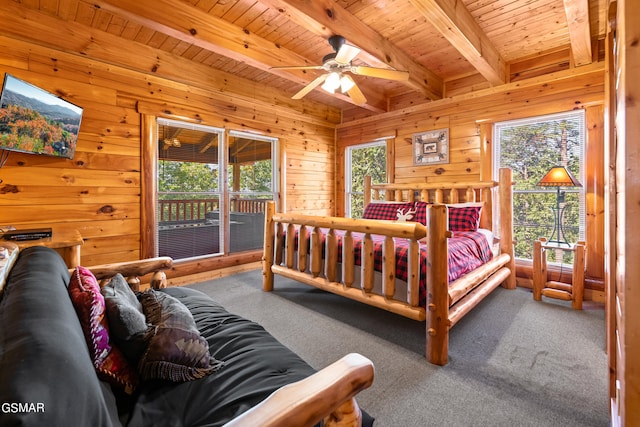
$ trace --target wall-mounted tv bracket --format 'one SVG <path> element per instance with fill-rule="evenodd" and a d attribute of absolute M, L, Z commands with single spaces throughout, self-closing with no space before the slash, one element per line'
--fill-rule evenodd
<path fill-rule="evenodd" d="M 0 169 L 4 166 L 8 159 L 10 152 L 10 151 L 2 149 L 0 149 Z M 0 184 L 3 182 L 2 178 L 0 178 Z"/>

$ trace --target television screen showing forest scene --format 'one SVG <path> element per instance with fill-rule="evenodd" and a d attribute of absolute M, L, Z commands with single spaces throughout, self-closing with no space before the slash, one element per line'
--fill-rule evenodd
<path fill-rule="evenodd" d="M 83 109 L 48 92 L 6 73 L 0 101 L 0 149 L 29 153 L 42 154 L 72 159 L 75 152 Z"/>

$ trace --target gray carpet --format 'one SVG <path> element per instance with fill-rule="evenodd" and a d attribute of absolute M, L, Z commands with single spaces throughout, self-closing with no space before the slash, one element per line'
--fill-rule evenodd
<path fill-rule="evenodd" d="M 252 271 L 192 285 L 207 294 L 233 312 L 260 323 L 278 339 L 316 368 L 322 368 L 349 352 L 358 352 L 370 358 L 375 366 L 374 385 L 358 395 L 359 405 L 375 417 L 377 427 L 445 426 L 605 426 L 609 423 L 607 394 L 608 373 L 605 349 L 605 324 L 603 306 L 586 302 L 582 311 L 572 310 L 569 302 L 545 299 L 541 302 L 534 302 L 530 291 L 521 289 L 509 291 L 499 288 L 454 327 L 450 334 L 448 366 L 440 367 L 429 364 L 425 358 L 425 335 L 424 324 L 286 279 L 275 277 L 275 292 L 267 293 L 261 290 L 261 271 Z"/>

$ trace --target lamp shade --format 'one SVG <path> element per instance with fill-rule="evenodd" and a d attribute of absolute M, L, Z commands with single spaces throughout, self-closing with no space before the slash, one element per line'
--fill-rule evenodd
<path fill-rule="evenodd" d="M 539 186 L 560 187 L 582 187 L 581 183 L 563 166 L 556 166 L 551 168 L 547 173 L 540 181 L 537 185 Z"/>

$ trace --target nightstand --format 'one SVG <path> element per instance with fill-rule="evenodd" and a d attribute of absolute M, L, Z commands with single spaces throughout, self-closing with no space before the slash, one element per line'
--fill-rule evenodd
<path fill-rule="evenodd" d="M 582 304 L 584 292 L 584 270 L 585 248 L 584 242 L 580 242 L 568 245 L 564 244 L 550 243 L 543 237 L 534 241 L 533 258 L 533 292 L 534 300 L 540 301 L 542 296 L 564 300 L 572 302 L 572 307 L 578 310 L 582 309 Z M 547 250 L 553 250 L 570 251 L 574 253 L 574 258 L 571 284 L 555 281 L 547 281 Z"/>

